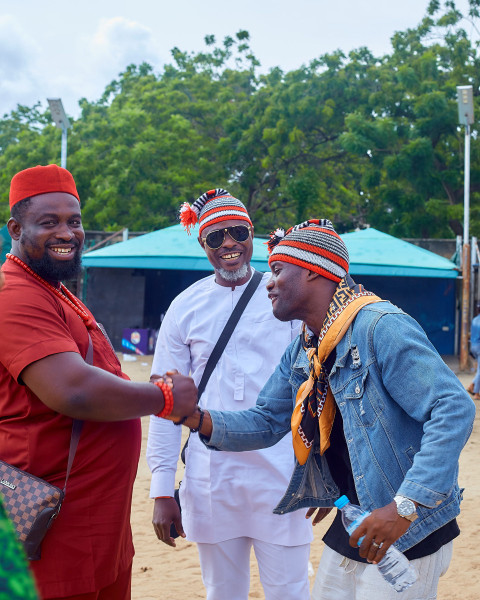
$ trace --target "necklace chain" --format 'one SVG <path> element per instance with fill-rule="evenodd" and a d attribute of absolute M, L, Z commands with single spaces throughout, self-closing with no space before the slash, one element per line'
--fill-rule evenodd
<path fill-rule="evenodd" d="M 90 315 L 80 306 L 79 301 L 61 282 L 60 285 L 60 289 L 56 288 L 41 277 L 35 272 L 23 261 L 18 257 L 10 253 L 7 253 L 6 257 L 17 264 L 33 277 L 74 310 L 74 311 L 84 322 L 88 329 L 93 329 L 95 326 L 95 322 L 92 316 Z"/>

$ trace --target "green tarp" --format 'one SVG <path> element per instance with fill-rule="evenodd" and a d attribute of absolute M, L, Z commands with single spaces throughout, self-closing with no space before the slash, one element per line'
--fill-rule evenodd
<path fill-rule="evenodd" d="M 197 240 L 197 231 L 188 236 L 180 224 L 169 227 L 83 254 L 83 266 L 90 267 L 133 268 L 187 270 L 199 270 L 208 271 L 212 268 Z M 342 235 L 350 255 L 350 271 L 352 275 L 368 275 L 416 277 L 456 278 L 458 274 L 455 264 L 449 260 L 431 252 L 371 228 Z M 268 271 L 268 255 L 264 239 L 255 238 L 252 260 L 253 268 L 264 271 Z"/>

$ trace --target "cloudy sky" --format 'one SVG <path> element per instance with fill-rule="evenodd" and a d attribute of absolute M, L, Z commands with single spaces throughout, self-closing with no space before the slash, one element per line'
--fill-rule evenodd
<path fill-rule="evenodd" d="M 20 104 L 30 106 L 39 101 L 46 105 L 46 97 L 61 97 L 67 113 L 75 118 L 79 115 L 78 101 L 82 96 L 92 101 L 98 99 L 107 84 L 130 63 L 149 62 L 157 73 L 171 59 L 170 50 L 176 46 L 185 51 L 203 51 L 205 35 L 214 34 L 218 41 L 243 29 L 249 30 L 252 48 L 264 71 L 278 65 L 287 72 L 325 53 L 340 49 L 345 52 L 365 45 L 376 55 L 391 52 L 390 39 L 394 32 L 416 26 L 424 15 L 428 0 L 259 0 L 147 0 L 86 0 L 81 1 L 35 0 L 0 0 L 0 117 Z M 467 0 L 457 0 L 457 6 L 463 10 L 467 5 Z"/>

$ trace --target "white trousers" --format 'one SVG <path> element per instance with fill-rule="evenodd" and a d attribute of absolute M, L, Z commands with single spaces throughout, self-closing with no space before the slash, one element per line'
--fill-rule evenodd
<path fill-rule="evenodd" d="M 376 566 L 372 564 L 361 563 L 344 557 L 325 545 L 312 591 L 312 600 L 435 600 L 437 596 L 437 590 L 439 578 L 446 573 L 450 563 L 453 549 L 453 542 L 449 542 L 436 552 L 428 556 L 410 561 L 417 571 L 418 579 L 411 587 L 402 592 L 395 591 L 393 587 L 383 579 Z"/>
<path fill-rule="evenodd" d="M 248 600 L 250 584 L 250 553 L 253 546 L 258 565 L 260 577 L 266 600 L 310 600 L 308 567 L 310 544 L 295 546 L 286 546 L 273 544 L 246 537 L 241 537 L 214 544 L 197 543 L 203 580 L 207 593 L 206 600 Z"/>

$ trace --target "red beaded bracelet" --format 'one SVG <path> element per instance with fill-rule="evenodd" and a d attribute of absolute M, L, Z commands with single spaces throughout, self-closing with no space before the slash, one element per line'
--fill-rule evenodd
<path fill-rule="evenodd" d="M 161 418 L 166 417 L 171 414 L 173 409 L 174 403 L 173 393 L 170 387 L 164 382 L 157 381 L 153 384 L 162 390 L 164 401 L 164 406 L 161 412 L 159 412 L 156 416 Z"/>

